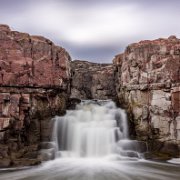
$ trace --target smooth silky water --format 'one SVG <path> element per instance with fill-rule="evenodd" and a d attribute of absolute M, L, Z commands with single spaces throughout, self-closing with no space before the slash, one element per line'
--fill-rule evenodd
<path fill-rule="evenodd" d="M 4 169 L 0 170 L 0 179 L 5 180 L 180 180 L 180 165 L 176 164 L 154 162 L 152 161 L 147 161 L 143 159 L 143 151 L 140 142 L 129 140 L 128 135 L 128 126 L 125 111 L 116 107 L 112 101 L 82 101 L 82 104 L 77 105 L 76 109 L 67 111 L 66 115 L 62 117 L 55 117 L 54 129 L 52 135 L 52 144 L 54 144 L 55 159 L 50 161 L 45 162 L 41 165 L 36 167 L 25 169 Z"/>

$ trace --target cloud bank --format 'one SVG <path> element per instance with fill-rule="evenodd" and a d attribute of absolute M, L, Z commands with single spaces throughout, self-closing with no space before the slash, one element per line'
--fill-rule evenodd
<path fill-rule="evenodd" d="M 178 19 L 180 19 L 180 12 L 178 8 L 180 5 L 180 1 L 176 0 L 167 1 L 165 0 L 153 0 L 149 1 L 143 0 L 95 0 L 38 0 L 0 0 L 0 23 L 8 24 L 15 30 L 28 32 L 31 34 L 37 34 L 45 36 L 54 41 L 55 43 L 64 47 L 71 53 L 73 59 L 84 59 L 92 61 L 106 62 L 110 62 L 115 54 L 123 51 L 128 44 L 144 39 L 152 39 L 162 37 L 167 37 L 173 34 L 180 36 L 180 23 L 178 23 Z"/>

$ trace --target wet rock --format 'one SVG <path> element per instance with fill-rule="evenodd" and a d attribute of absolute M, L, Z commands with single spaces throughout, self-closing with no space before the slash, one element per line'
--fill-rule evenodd
<path fill-rule="evenodd" d="M 28 166 L 32 166 L 39 165 L 41 162 L 41 160 L 37 158 L 36 159 L 32 159 L 23 158 L 19 159 L 14 160 L 12 164 L 10 165 L 16 167 Z"/>
<path fill-rule="evenodd" d="M 50 149 L 55 147 L 55 143 L 53 142 L 41 142 L 40 145 L 40 149 Z"/>
<path fill-rule="evenodd" d="M 0 158 L 8 158 L 9 154 L 8 146 L 3 145 L 5 146 L 1 145 L 0 148 Z"/>
<path fill-rule="evenodd" d="M 46 161 L 55 159 L 55 153 L 56 153 L 54 148 L 50 148 L 52 149 L 42 149 L 40 152 L 41 159 L 42 161 Z"/>
<path fill-rule="evenodd" d="M 136 152 L 140 153 L 144 153 L 147 152 L 148 149 L 147 144 L 146 142 L 134 140 L 135 141 L 131 140 L 127 140 L 123 141 L 124 140 L 120 141 L 119 140 L 118 144 L 123 150 L 128 151 L 132 151 L 138 153 Z"/>
<path fill-rule="evenodd" d="M 0 159 L 0 168 L 7 168 L 11 166 L 11 160 L 9 159 Z"/>
<path fill-rule="evenodd" d="M 82 102 L 81 101 L 81 100 L 77 98 L 69 98 L 68 105 L 68 109 L 75 109 L 76 105 Z"/>
<path fill-rule="evenodd" d="M 180 149 L 178 145 L 171 142 L 166 142 L 166 144 L 165 142 L 163 146 L 160 151 L 160 152 L 165 153 L 167 153 L 171 155 L 172 157 L 172 155 L 178 157 L 180 156 Z"/>
<path fill-rule="evenodd" d="M 36 159 L 38 155 L 38 152 L 36 151 L 32 152 L 30 152 L 26 153 L 23 157 L 25 158 L 32 159 Z"/>

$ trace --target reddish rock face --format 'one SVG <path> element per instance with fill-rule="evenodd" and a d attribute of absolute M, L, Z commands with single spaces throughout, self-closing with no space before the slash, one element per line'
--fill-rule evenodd
<path fill-rule="evenodd" d="M 122 69 L 121 81 L 123 82 L 123 86 L 138 85 L 136 84 L 158 83 L 162 85 L 166 86 L 171 83 L 172 85 L 179 82 L 179 77 L 180 78 L 179 74 L 180 60 L 179 61 L 180 53 L 180 40 L 174 37 L 171 37 L 167 39 L 160 39 L 152 41 L 143 41 L 128 46 L 124 54 L 119 55 L 114 59 L 114 63 L 117 64 L 121 63 L 121 71 Z"/>
<path fill-rule="evenodd" d="M 37 87 L 49 88 L 52 87 L 58 87 L 56 88 L 62 87 L 67 84 L 66 82 L 68 81 L 70 73 L 69 74 L 70 68 L 69 70 L 70 57 L 68 53 L 63 48 L 56 46 L 49 40 L 43 37 L 37 36 L 31 36 L 27 34 L 11 31 L 8 27 L 3 25 L 4 26 L 0 26 L 0 86 L 14 86 Z"/>
<path fill-rule="evenodd" d="M 31 36 L 28 34 L 9 30 L 11 29 L 6 25 L 0 25 L 0 167 L 5 165 L 2 162 L 8 161 L 7 166 L 13 166 L 31 165 L 39 163 L 40 159 L 38 153 L 39 143 L 45 141 L 50 141 L 52 128 L 52 124 L 50 120 L 55 114 L 60 114 L 64 112 L 66 108 L 66 103 L 69 92 L 70 66 L 70 57 L 66 50 L 53 44 L 51 41 L 43 37 L 37 36 Z M 17 158 L 19 163 L 16 162 Z"/>
<path fill-rule="evenodd" d="M 119 97 L 120 103 L 125 103 L 127 108 L 130 110 L 134 117 L 133 121 L 135 126 L 136 135 L 138 138 L 150 141 L 154 141 L 174 143 L 180 145 L 180 74 L 180 39 L 178 39 L 174 36 L 172 36 L 167 39 L 159 39 L 152 41 L 143 41 L 129 45 L 124 53 L 116 56 L 113 61 L 118 70 L 118 83 L 117 85 L 119 90 L 117 92 Z M 177 147 L 176 153 L 178 153 L 178 149 Z"/>

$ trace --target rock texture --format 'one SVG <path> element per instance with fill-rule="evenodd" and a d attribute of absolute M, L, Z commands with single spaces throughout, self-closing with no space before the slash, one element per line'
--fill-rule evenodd
<path fill-rule="evenodd" d="M 72 73 L 71 93 L 71 97 L 73 98 L 88 99 L 103 99 L 101 100 L 111 99 L 116 100 L 116 96 L 115 79 L 115 70 L 113 65 L 111 64 L 101 64 L 93 63 L 85 61 L 81 61 L 75 60 L 77 61 L 72 61 L 71 65 Z"/>
<path fill-rule="evenodd" d="M 152 41 L 142 41 L 131 45 L 127 47 L 124 53 L 116 56 L 113 62 L 117 69 L 117 91 L 120 103 L 131 113 L 131 121 L 135 129 L 134 134 L 139 139 L 148 141 L 150 150 L 154 151 L 163 152 L 170 154 L 174 156 L 178 156 L 180 151 L 180 39 L 178 39 L 174 36 L 171 36 L 167 39 L 159 39 Z"/>
<path fill-rule="evenodd" d="M 15 31 L 11 31 L 9 27 L 5 25 L 0 25 L 0 167 L 10 166 L 31 165 L 39 163 L 40 159 L 38 154 L 39 144 L 41 142 L 50 140 L 52 125 L 51 117 L 64 112 L 66 108 L 66 104 L 69 92 L 70 72 L 70 57 L 66 50 L 53 44 L 51 41 L 43 37 L 37 36 L 31 36 L 25 33 L 20 33 Z"/>
<path fill-rule="evenodd" d="M 67 100 L 71 106 L 79 102 L 79 99 L 106 99 L 119 100 L 120 106 L 127 110 L 129 117 L 130 130 L 132 137 L 148 143 L 150 151 L 155 153 L 147 156 L 151 158 L 166 154 L 166 157 L 179 157 L 180 147 L 180 40 L 173 36 L 166 39 L 159 39 L 152 41 L 143 41 L 128 46 L 123 54 L 117 55 L 113 61 L 113 64 L 100 64 L 83 61 L 72 61 L 66 50 L 53 44 L 50 40 L 39 36 L 30 36 L 29 34 L 13 31 L 6 25 L 0 25 L 0 167 L 32 165 L 38 164 L 42 159 L 42 153 L 44 160 L 49 159 L 48 154 L 53 158 L 53 144 L 49 142 L 51 138 L 53 123 L 51 119 L 54 115 L 63 114 L 67 107 Z M 39 149 L 43 149 L 41 155 L 39 153 Z"/>

